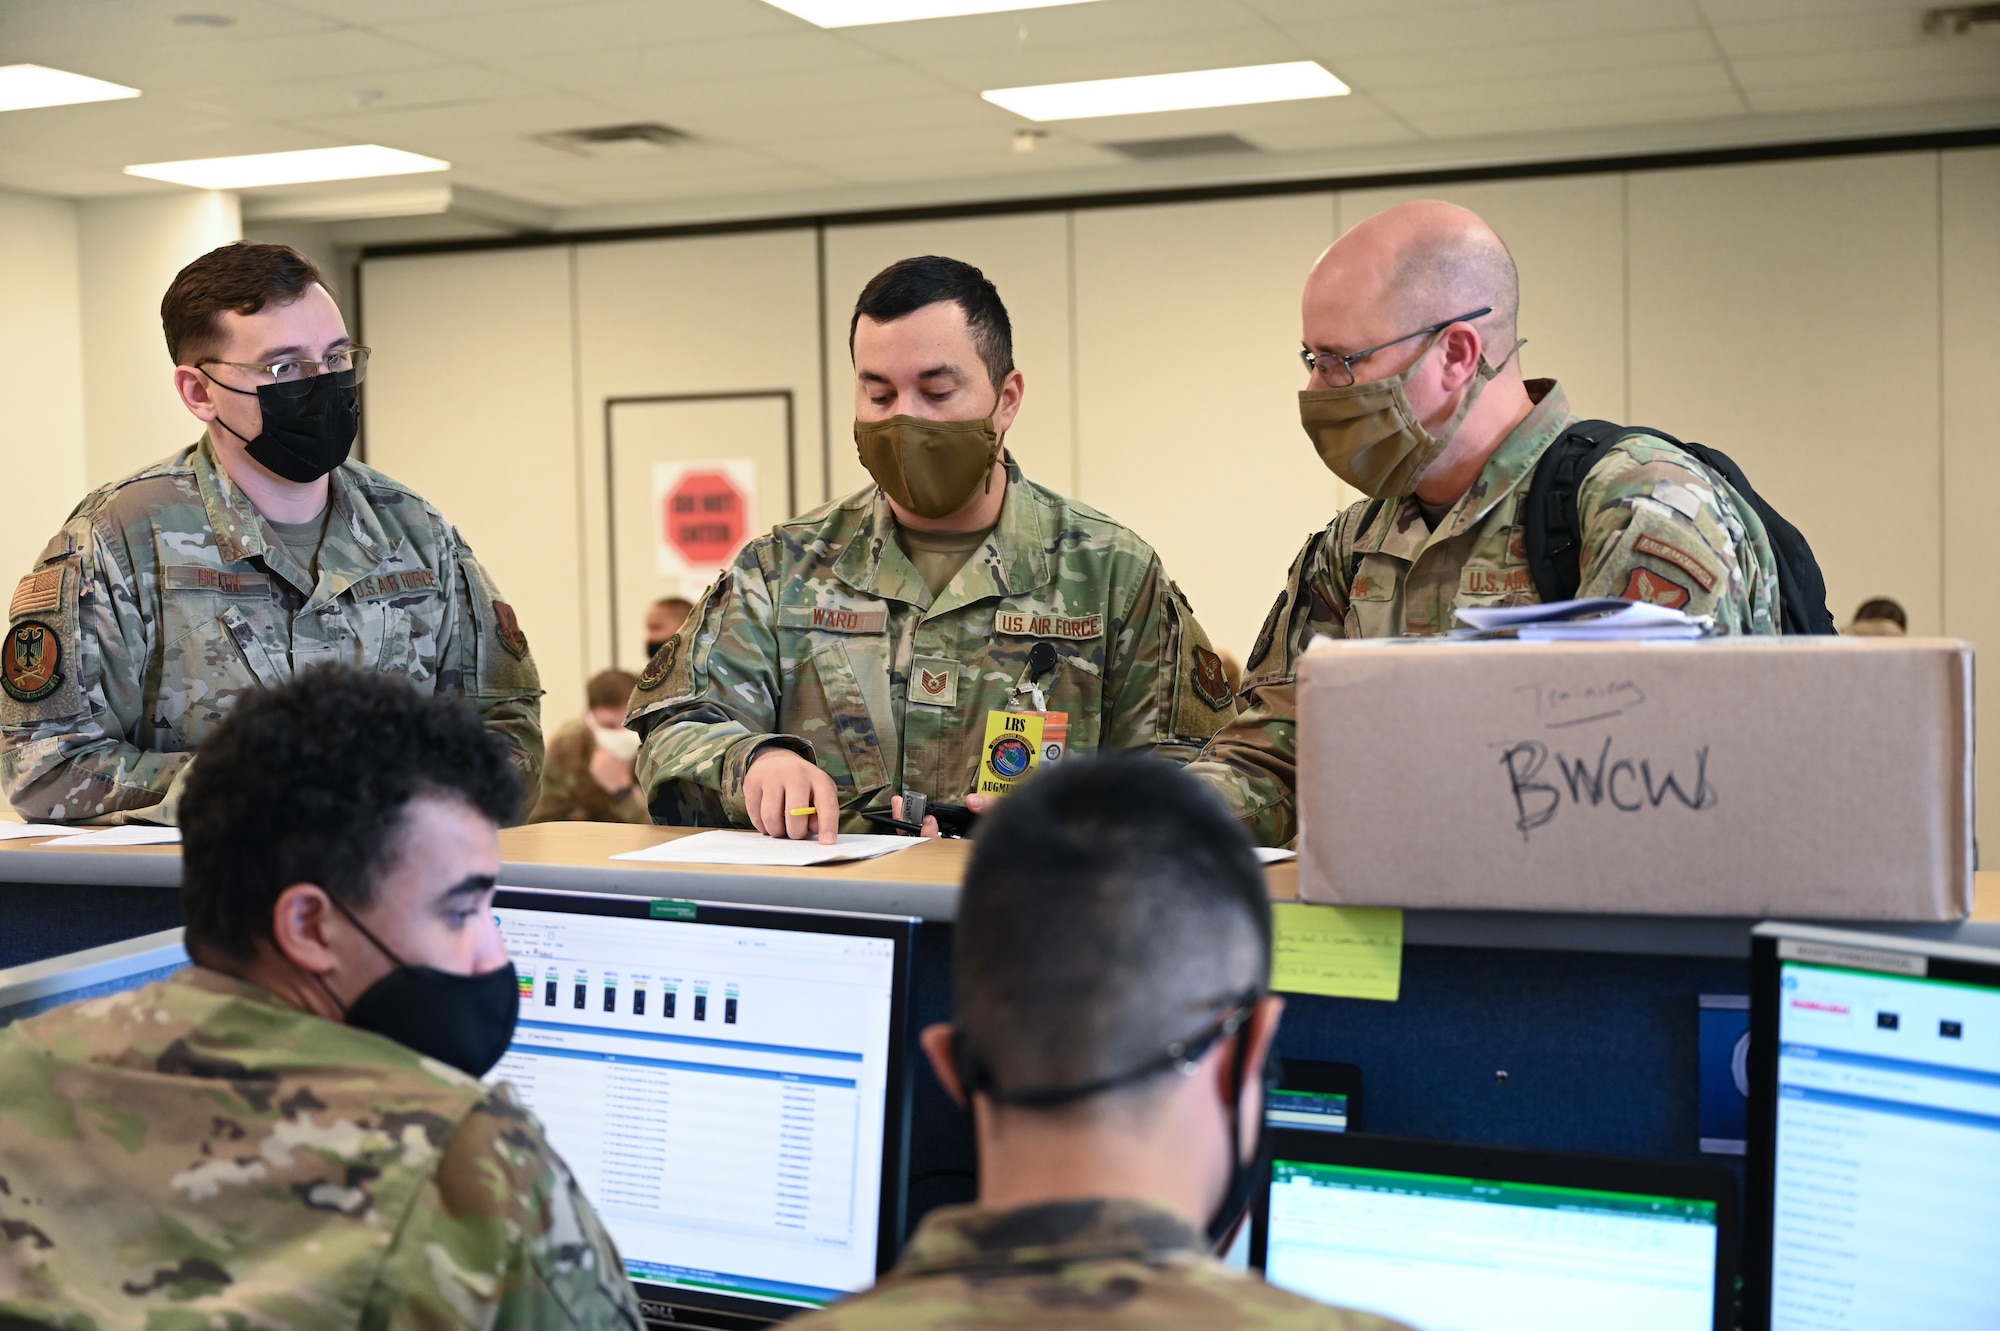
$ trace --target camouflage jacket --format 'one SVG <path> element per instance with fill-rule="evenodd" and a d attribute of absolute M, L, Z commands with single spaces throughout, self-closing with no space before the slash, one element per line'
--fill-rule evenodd
<path fill-rule="evenodd" d="M 1047 710 L 1068 714 L 1068 752 L 1143 748 L 1185 762 L 1234 710 L 1221 662 L 1152 548 L 1112 519 L 1026 480 L 1010 460 L 1008 491 L 997 527 L 935 601 L 895 537 L 895 517 L 873 487 L 786 523 L 748 545 L 649 665 L 634 694 L 627 724 L 646 737 L 636 771 L 657 820 L 684 825 L 748 826 L 742 791 L 751 757 L 764 745 L 781 744 L 815 761 L 838 785 L 847 831 L 870 830 L 860 811 L 885 809 L 904 786 L 941 801 L 960 802 L 973 789 L 989 712 L 1034 710 L 1027 659 L 1037 644 L 1049 643 L 1056 663 L 1041 680 Z"/>
<path fill-rule="evenodd" d="M 305 1014 L 252 985 L 193 967 L 155 985 L 61 1008 L 0 1030 L 0 1322 L 155 1331 L 203 1328 L 641 1328 L 634 1294 L 612 1242 L 534 1118 L 511 1096 L 380 1036 Z"/>
<path fill-rule="evenodd" d="M 416 493 L 362 464 L 349 462 L 333 472 L 317 581 L 300 567 L 241 490 L 229 479 L 207 440 L 85 498 L 12 594 L 7 635 L 0 646 L 0 789 L 29 821 L 72 821 L 142 811 L 144 820 L 170 822 L 193 751 L 245 690 L 282 683 L 307 665 L 334 661 L 401 673 L 421 687 L 462 695 L 509 744 L 532 798 L 542 761 L 538 674 L 514 615 L 456 530 Z"/>
<path fill-rule="evenodd" d="M 1023 1327 L 1112 1331 L 1116 1328 L 1203 1331 L 1397 1331 L 1402 1325 L 1372 1315 L 1337 1309 L 1275 1288 L 1206 1254 L 1195 1230 L 1171 1211 L 1140 1201 L 1069 1201 L 999 1211 L 959 1206 L 934 1212 L 924 1220 L 895 1269 L 872 1290 L 786 1325 L 799 1331 L 960 1331 Z"/>
<path fill-rule="evenodd" d="M 621 799 L 600 785 L 589 769 L 597 748 L 596 739 L 582 720 L 573 720 L 559 729 L 548 743 L 547 760 L 542 770 L 541 796 L 527 818 L 528 823 L 574 821 L 650 824 L 650 817 L 644 801 L 634 785 Z"/>
<path fill-rule="evenodd" d="M 1244 671 L 1238 718 L 1212 740 L 1189 770 L 1212 784 L 1263 845 L 1282 845 L 1296 834 L 1296 659 L 1315 636 L 1362 638 L 1437 635 L 1452 629 L 1456 607 L 1531 604 L 1540 601 L 1529 567 L 1519 513 L 1540 457 L 1575 419 L 1554 380 L 1535 380 L 1527 385 L 1536 407 L 1499 446 L 1467 493 L 1431 527 L 1414 497 L 1383 507 L 1364 525 L 1373 501 L 1357 502 L 1305 543 L 1258 637 Z M 1635 433 L 1619 441 L 1586 476 L 1577 494 L 1583 537 L 1579 596 L 1653 601 L 1713 617 L 1722 633 L 1776 634 L 1781 624 L 1774 553 L 1759 515 L 1706 466 L 1656 436 Z"/>

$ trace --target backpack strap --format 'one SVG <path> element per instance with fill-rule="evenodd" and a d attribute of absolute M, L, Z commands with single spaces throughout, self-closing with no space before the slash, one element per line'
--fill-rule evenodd
<path fill-rule="evenodd" d="M 1575 599 L 1581 584 L 1582 524 L 1577 500 L 1583 480 L 1622 436 L 1636 431 L 1602 420 L 1587 420 L 1573 424 L 1541 454 L 1520 514 L 1531 575 L 1543 603 Z"/>
<path fill-rule="evenodd" d="M 1362 538 L 1384 509 L 1386 500 L 1375 497 L 1368 506 L 1354 532 L 1353 542 L 1345 568 L 1345 583 L 1342 592 L 1350 592 L 1359 571 L 1359 566 L 1364 552 L 1361 547 Z"/>

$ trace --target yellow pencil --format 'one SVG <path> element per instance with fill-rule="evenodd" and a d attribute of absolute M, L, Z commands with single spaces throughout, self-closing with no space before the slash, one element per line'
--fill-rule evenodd
<path fill-rule="evenodd" d="M 816 806 L 807 806 L 789 810 L 789 816 L 806 816 L 816 814 L 817 810 Z"/>

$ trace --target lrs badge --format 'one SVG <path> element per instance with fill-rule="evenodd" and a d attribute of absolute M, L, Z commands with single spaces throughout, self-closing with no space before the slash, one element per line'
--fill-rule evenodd
<path fill-rule="evenodd" d="M 495 599 L 492 604 L 496 617 L 496 634 L 501 645 L 517 659 L 523 658 L 527 650 L 527 641 L 511 604 Z"/>
<path fill-rule="evenodd" d="M 24 703 L 37 701 L 50 695 L 62 684 L 60 638 L 53 628 L 38 620 L 21 620 L 10 629 L 0 649 L 0 685 L 11 698 Z"/>

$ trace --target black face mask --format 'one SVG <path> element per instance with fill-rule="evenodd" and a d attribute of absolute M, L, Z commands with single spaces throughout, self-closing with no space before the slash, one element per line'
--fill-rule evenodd
<path fill-rule="evenodd" d="M 331 896 L 335 905 L 397 968 L 371 986 L 344 1011 L 345 1024 L 381 1035 L 477 1078 L 482 1078 L 506 1052 L 515 1029 L 520 1001 L 516 969 L 512 962 L 480 974 L 464 976 L 428 967 L 406 965 L 343 905 Z M 333 996 L 322 977 L 320 986 Z"/>
<path fill-rule="evenodd" d="M 1142 1066 L 1081 1086 L 1010 1091 L 998 1090 L 959 1029 L 954 1032 L 958 1077 L 969 1104 L 975 1090 L 997 1103 L 1030 1108 L 1051 1108 L 1076 1102 L 1173 1069 L 1188 1073 L 1220 1039 L 1232 1040 L 1230 1090 L 1230 1177 L 1222 1196 L 1204 1231 L 1213 1250 L 1231 1240 L 1246 1214 L 1267 1165 L 1263 1116 L 1255 1126 L 1256 1144 L 1248 1162 L 1243 1158 L 1240 1104 L 1249 1049 L 1249 1035 L 1242 1030 L 1262 995 L 1258 989 L 1228 999 L 1229 1010 L 1222 1020 L 1194 1040 L 1175 1044 Z M 1275 1056 L 1266 1067 L 1267 1094 L 1277 1077 Z"/>
<path fill-rule="evenodd" d="M 358 432 L 358 379 L 353 369 L 313 376 L 303 394 L 285 397 L 280 389 L 297 385 L 265 384 L 252 393 L 207 377 L 217 386 L 238 394 L 258 397 L 264 426 L 256 439 L 247 439 L 217 415 L 217 422 L 246 445 L 247 455 L 274 474 L 297 483 L 310 483 L 328 474 L 346 460 Z"/>

